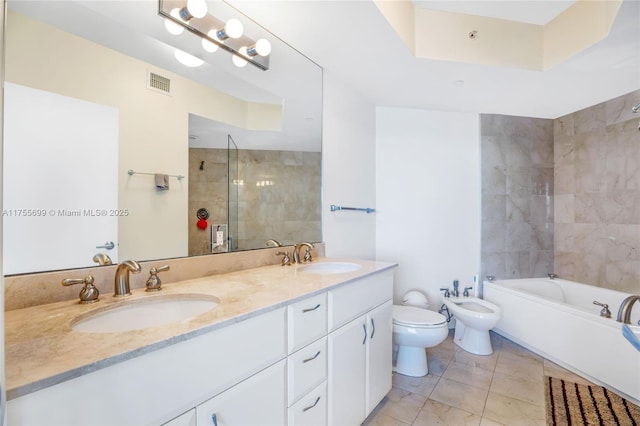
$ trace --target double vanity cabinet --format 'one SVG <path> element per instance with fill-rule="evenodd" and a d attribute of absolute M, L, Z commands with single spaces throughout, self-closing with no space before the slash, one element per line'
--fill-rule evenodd
<path fill-rule="evenodd" d="M 169 344 L 115 355 L 106 366 L 95 369 L 90 365 L 75 371 L 75 377 L 68 379 L 46 378 L 57 382 L 8 400 L 8 424 L 129 425 L 359 425 L 391 388 L 393 264 L 355 260 L 361 267 L 357 271 L 330 275 L 297 272 L 295 268 L 265 267 L 250 271 L 256 285 L 242 305 L 249 306 L 256 300 L 258 308 L 249 307 L 242 314 L 230 316 L 226 321 L 172 337 Z M 236 297 L 221 295 L 218 310 L 226 309 L 225 300 L 234 301 Z M 129 340 L 143 334 L 145 330 L 123 333 Z M 109 334 L 95 338 L 95 346 L 114 336 Z M 234 278 L 240 280 L 243 272 L 236 272 Z M 194 279 L 192 286 L 203 285 Z"/>

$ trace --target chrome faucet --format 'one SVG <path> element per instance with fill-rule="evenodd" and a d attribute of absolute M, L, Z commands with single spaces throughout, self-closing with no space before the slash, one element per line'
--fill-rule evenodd
<path fill-rule="evenodd" d="M 141 271 L 141 267 L 137 261 L 131 260 L 127 260 L 119 264 L 116 270 L 114 284 L 114 297 L 122 297 L 126 296 L 131 295 L 130 289 L 129 278 L 129 272 L 138 273 Z"/>
<path fill-rule="evenodd" d="M 453 287 L 452 296 L 455 297 L 459 297 L 459 289 L 458 291 L 459 286 L 459 282 L 458 280 L 454 280 L 453 283 Z"/>
<path fill-rule="evenodd" d="M 603 317 L 607 318 L 611 318 L 611 313 L 609 309 L 609 305 L 605 303 L 602 303 L 598 301 L 593 301 L 593 304 L 598 306 L 602 307 L 601 311 L 600 312 L 600 316 Z"/>
<path fill-rule="evenodd" d="M 630 319 L 632 307 L 635 302 L 640 300 L 640 295 L 631 295 L 624 299 L 619 308 L 617 316 L 617 321 L 627 324 L 631 323 Z"/>
<path fill-rule="evenodd" d="M 293 263 L 304 263 L 300 259 L 300 248 L 303 246 L 307 247 L 304 255 L 303 260 L 306 263 L 311 262 L 312 258 L 310 250 L 314 248 L 313 244 L 307 242 L 303 242 L 294 246 L 293 253 Z"/>

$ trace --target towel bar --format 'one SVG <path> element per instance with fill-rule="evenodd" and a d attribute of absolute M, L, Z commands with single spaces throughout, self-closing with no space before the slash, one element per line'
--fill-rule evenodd
<path fill-rule="evenodd" d="M 147 175 L 155 176 L 155 174 L 153 173 L 136 172 L 136 171 L 130 169 L 129 171 L 128 169 L 128 175 L 132 175 L 136 174 Z M 176 178 L 179 180 L 183 179 L 185 177 L 182 175 L 167 175 L 167 176 Z"/>
<path fill-rule="evenodd" d="M 372 208 L 365 208 L 345 207 L 334 205 L 329 206 L 331 207 L 331 212 L 342 210 L 343 210 L 363 211 L 369 214 L 370 213 L 374 213 L 376 210 Z"/>

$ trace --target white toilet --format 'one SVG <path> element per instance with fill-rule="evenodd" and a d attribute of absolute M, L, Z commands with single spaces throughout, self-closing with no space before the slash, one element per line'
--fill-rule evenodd
<path fill-rule="evenodd" d="M 428 374 L 426 348 L 433 347 L 444 341 L 448 334 L 448 328 L 445 316 L 427 309 L 428 303 L 426 296 L 417 290 L 406 293 L 402 300 L 403 305 L 393 305 L 393 342 L 398 348 L 395 371 L 400 374 L 416 377 L 421 377 Z"/>
<path fill-rule="evenodd" d="M 498 306 L 485 300 L 474 297 L 443 297 L 443 302 L 456 320 L 454 342 L 463 349 L 468 352 L 478 355 L 489 355 L 493 352 L 489 334 L 489 330 L 495 327 L 500 319 L 502 314 L 502 309 Z"/>

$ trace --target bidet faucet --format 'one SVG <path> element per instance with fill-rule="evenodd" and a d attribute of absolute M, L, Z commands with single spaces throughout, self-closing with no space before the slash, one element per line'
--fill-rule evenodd
<path fill-rule="evenodd" d="M 452 296 L 455 297 L 459 297 L 459 292 L 458 288 L 459 286 L 459 282 L 458 280 L 454 280 L 453 283 L 453 287 Z"/>
<path fill-rule="evenodd" d="M 307 248 L 305 252 L 304 258 L 304 262 L 306 263 L 311 262 L 312 259 L 310 251 L 314 248 L 313 244 L 307 242 L 303 242 L 294 246 L 293 253 L 293 263 L 302 263 L 300 259 L 300 249 L 302 246 L 306 246 Z"/>
<path fill-rule="evenodd" d="M 636 301 L 640 301 L 640 295 L 631 295 L 624 299 L 619 308 L 617 316 L 617 321 L 627 324 L 631 323 L 630 319 L 632 307 Z"/>
<path fill-rule="evenodd" d="M 130 289 L 129 278 L 129 272 L 138 273 L 141 271 L 141 267 L 137 261 L 131 260 L 127 260 L 119 264 L 116 270 L 114 282 L 114 297 L 122 297 L 126 296 L 131 295 Z"/>

